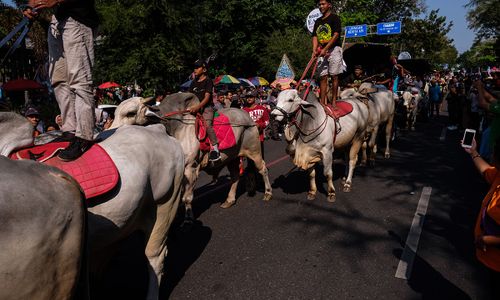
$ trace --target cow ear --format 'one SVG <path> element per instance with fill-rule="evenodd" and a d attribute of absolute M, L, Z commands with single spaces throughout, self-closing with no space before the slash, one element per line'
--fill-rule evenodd
<path fill-rule="evenodd" d="M 195 94 L 191 93 L 184 93 L 184 100 L 186 107 L 190 107 L 194 101 L 198 100 L 199 103 L 201 101 Z"/>
<path fill-rule="evenodd" d="M 145 116 L 151 118 L 160 118 L 160 111 L 157 109 L 152 108 L 154 107 L 148 107 L 148 109 L 146 111 Z"/>
<path fill-rule="evenodd" d="M 304 107 L 308 107 L 313 106 L 313 104 L 304 100 L 301 100 L 300 105 Z"/>

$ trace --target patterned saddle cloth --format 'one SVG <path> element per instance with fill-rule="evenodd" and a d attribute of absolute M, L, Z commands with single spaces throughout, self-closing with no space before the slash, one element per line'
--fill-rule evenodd
<path fill-rule="evenodd" d="M 26 159 L 33 160 L 56 167 L 64 171 L 73 177 L 81 186 L 85 194 L 88 203 L 91 204 L 90 199 L 102 195 L 111 190 L 115 187 L 119 180 L 119 173 L 114 163 L 104 149 L 96 143 L 80 157 L 73 161 L 65 162 L 56 157 L 58 151 L 67 147 L 70 142 L 54 142 L 20 150 L 11 154 L 9 158 L 17 160 Z"/>
<path fill-rule="evenodd" d="M 332 105 L 328 105 L 324 106 L 325 110 L 327 114 L 335 119 L 338 119 L 346 115 L 350 114 L 353 110 L 353 108 L 351 104 L 345 101 L 338 101 L 340 100 L 336 101 L 336 105 L 335 109 Z"/>
<path fill-rule="evenodd" d="M 231 124 L 229 118 L 225 115 L 220 113 L 216 113 L 214 117 L 213 127 L 217 137 L 219 143 L 218 148 L 220 150 L 228 149 L 236 145 L 236 141 L 234 132 Z M 212 147 L 211 146 L 206 130 L 206 125 L 203 118 L 198 115 L 196 124 L 197 127 L 198 137 L 200 141 L 200 149 L 203 151 L 210 151 Z"/>

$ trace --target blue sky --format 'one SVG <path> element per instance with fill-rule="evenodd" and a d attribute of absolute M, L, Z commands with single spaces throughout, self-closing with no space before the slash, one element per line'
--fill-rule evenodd
<path fill-rule="evenodd" d="M 462 53 L 470 48 L 473 42 L 475 35 L 473 31 L 467 28 L 467 22 L 466 17 L 467 9 L 463 6 L 468 3 L 468 0 L 425 0 L 429 10 L 434 9 L 439 9 L 439 15 L 446 16 L 448 21 L 453 21 L 454 26 L 448 34 L 448 36 L 454 40 L 454 43 L 459 53 Z"/>
<path fill-rule="evenodd" d="M 447 17 L 447 21 L 453 21 L 454 25 L 448 36 L 454 40 L 454 43 L 459 53 L 462 53 L 471 47 L 475 35 L 474 32 L 467 28 L 466 14 L 467 10 L 463 6 L 469 2 L 468 0 L 425 0 L 429 10 L 434 9 L 440 9 L 439 14 Z M 7 4 L 12 1 L 6 0 Z"/>

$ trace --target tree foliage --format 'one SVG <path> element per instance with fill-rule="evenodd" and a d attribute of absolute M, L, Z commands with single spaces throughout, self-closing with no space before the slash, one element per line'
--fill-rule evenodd
<path fill-rule="evenodd" d="M 498 61 L 498 57 L 495 51 L 496 44 L 495 40 L 492 39 L 484 41 L 477 41 L 471 48 L 471 49 L 461 54 L 457 61 L 462 67 L 469 68 L 477 67 L 490 66 L 494 64 Z"/>
<path fill-rule="evenodd" d="M 470 49 L 469 53 L 465 53 L 461 60 L 465 63 L 470 63 L 471 61 L 498 63 L 500 55 L 500 18 L 500 6 L 497 0 L 470 0 L 467 6 L 469 10 L 467 18 L 470 28 L 476 30 L 477 32 L 475 45 Z M 469 57 L 472 59 L 465 59 Z"/>
<path fill-rule="evenodd" d="M 447 63 L 451 64 L 455 62 L 458 54 L 456 49 L 452 44 L 453 40 L 450 39 L 445 35 L 452 29 L 453 23 L 446 21 L 446 17 L 439 15 L 439 10 L 433 10 L 422 19 L 407 19 L 404 23 L 404 29 L 401 35 L 397 37 L 397 41 L 394 42 L 395 48 L 407 51 L 411 54 L 413 58 L 425 58 L 435 65 Z"/>
<path fill-rule="evenodd" d="M 498 38 L 500 31 L 500 3 L 496 0 L 470 0 L 467 6 L 469 10 L 467 18 L 470 28 L 477 30 L 477 34 L 478 39 Z"/>
<path fill-rule="evenodd" d="M 311 38 L 304 25 L 307 14 L 316 7 L 316 0 L 213 0 L 209 1 L 183 0 L 96 0 L 96 6 L 101 19 L 96 50 L 95 82 L 112 80 L 122 83 L 137 82 L 147 88 L 176 86 L 183 82 L 192 71 L 192 62 L 199 58 L 207 58 L 215 53 L 215 59 L 211 64 L 212 76 L 225 72 L 240 77 L 263 76 L 269 79 L 273 78 L 283 53 L 287 54 L 299 74 L 306 65 L 311 55 Z M 401 50 L 409 51 L 416 57 L 428 58 L 437 63 L 453 59 L 452 41 L 446 38 L 446 34 L 452 24 L 432 11 L 424 20 L 415 19 L 426 9 L 422 0 L 342 0 L 333 2 L 341 17 L 343 25 L 374 24 L 380 22 L 402 20 L 404 25 L 403 34 L 398 36 L 370 36 L 364 40 L 375 42 L 392 43 L 396 54 Z M 12 28 L 12 24 L 3 26 L 0 19 L 0 30 Z"/>

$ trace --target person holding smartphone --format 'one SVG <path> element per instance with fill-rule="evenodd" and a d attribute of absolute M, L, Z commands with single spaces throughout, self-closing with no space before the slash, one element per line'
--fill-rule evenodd
<path fill-rule="evenodd" d="M 492 118 L 490 125 L 483 133 L 483 138 L 481 142 L 481 146 L 480 151 L 482 156 L 488 159 L 493 148 L 492 142 L 496 140 L 500 135 L 500 103 L 491 93 L 486 90 L 482 81 L 478 80 L 473 83 L 473 87 L 477 89 L 478 95 L 478 105 L 490 114 Z"/>
<path fill-rule="evenodd" d="M 495 141 L 493 156 L 495 164 L 491 165 L 479 155 L 476 149 L 476 142 L 473 138 L 470 148 L 464 145 L 464 150 L 469 153 L 476 167 L 490 185 L 490 189 L 482 202 L 481 209 L 477 218 L 474 232 L 476 249 L 476 256 L 479 261 L 488 268 L 491 278 L 491 283 L 492 299 L 500 299 L 500 138 Z"/>

